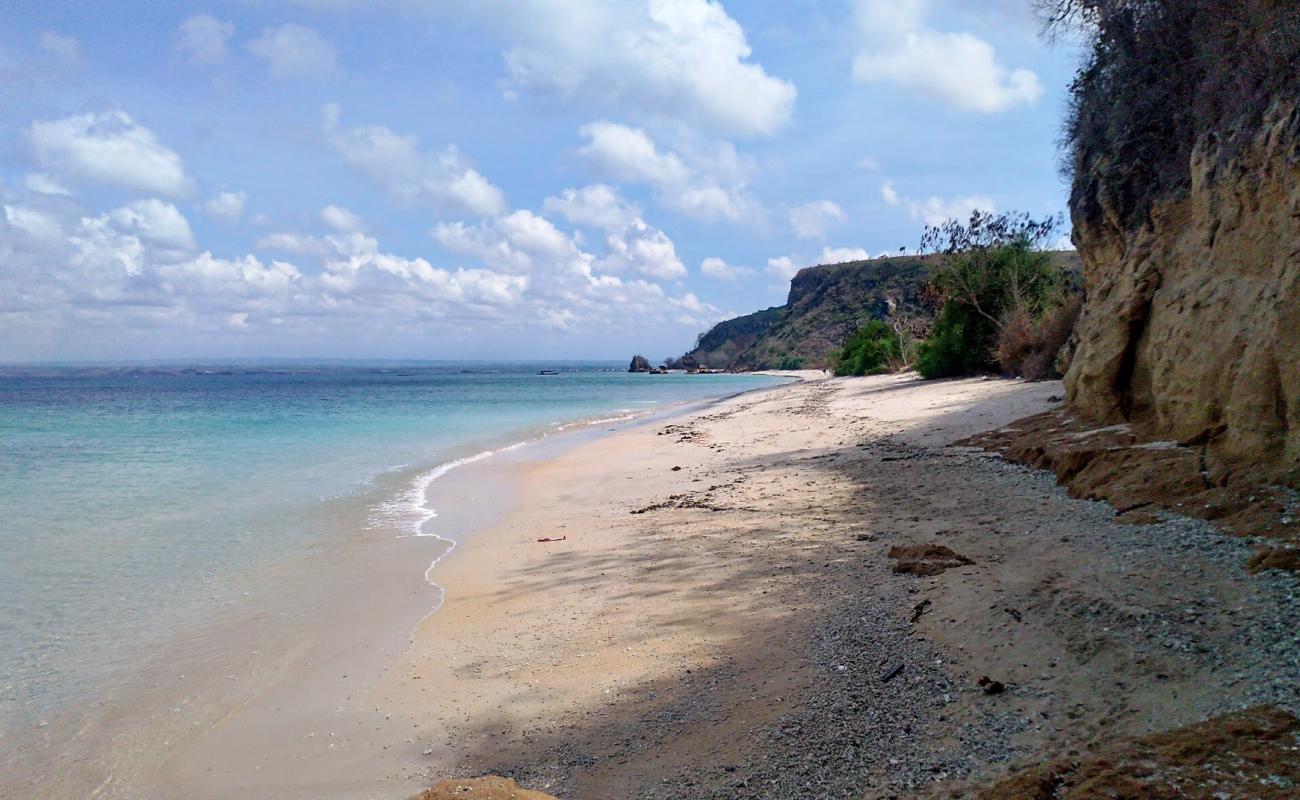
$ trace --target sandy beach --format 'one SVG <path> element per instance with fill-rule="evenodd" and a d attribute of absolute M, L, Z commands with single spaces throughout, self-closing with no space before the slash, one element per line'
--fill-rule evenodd
<path fill-rule="evenodd" d="M 407 647 L 381 647 L 356 621 L 392 613 L 393 587 L 416 581 L 429 550 L 392 550 L 359 569 L 334 597 L 356 648 L 297 659 L 247 693 L 243 702 L 171 747 L 125 789 L 112 784 L 96 797 L 406 798 L 443 778 L 493 773 L 564 798 L 697 797 L 958 797 L 1010 767 L 1080 750 L 1099 737 L 1166 729 L 1265 701 L 1297 709 L 1295 618 L 1300 609 L 1295 577 L 1274 572 L 1245 579 L 1249 542 L 1227 538 L 1201 522 L 1169 516 L 1152 525 L 1121 525 L 1108 505 L 1070 499 L 1048 476 L 949 443 L 1055 406 L 1061 385 L 985 379 L 924 383 L 906 375 L 830 380 L 809 372 L 810 380 L 747 393 L 692 412 L 585 434 L 458 469 L 433 484 L 429 494 L 447 528 L 491 523 L 465 536 L 428 576 L 446 592 L 440 609 L 417 624 Z M 891 547 L 949 547 L 938 567 L 897 573 Z M 1006 688 L 991 696 L 978 683 L 986 675 Z"/>
<path fill-rule="evenodd" d="M 414 646 L 372 694 L 376 707 L 413 714 L 421 733 L 407 746 L 413 757 L 428 752 L 421 781 L 492 771 L 565 798 L 863 796 L 955 795 L 1015 764 L 1078 750 L 1098 736 L 1164 729 L 1267 700 L 1295 709 L 1295 579 L 1279 574 L 1244 580 L 1246 545 L 1184 518 L 1145 526 L 1118 525 L 1112 507 L 1070 499 L 1045 476 L 948 443 L 1055 405 L 1060 384 L 977 380 L 927 383 L 891 376 L 809 382 L 749 394 L 694 415 L 606 437 L 524 470 L 517 508 L 498 527 L 476 534 L 436 572 L 449 598 L 419 629 Z M 942 543 L 974 562 L 930 578 L 893 573 L 892 545 Z M 987 696 L 976 682 L 988 674 L 1011 688 Z"/>

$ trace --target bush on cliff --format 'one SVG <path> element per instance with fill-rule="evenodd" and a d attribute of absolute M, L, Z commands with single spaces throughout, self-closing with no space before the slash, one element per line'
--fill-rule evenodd
<path fill-rule="evenodd" d="M 1091 50 L 1071 87 L 1071 103 L 1064 133 L 1068 171 L 1075 179 L 1071 204 L 1074 212 L 1098 223 L 1113 219 L 1128 230 L 1136 230 L 1149 219 L 1151 209 L 1160 198 L 1176 195 L 1191 189 L 1191 154 L 1199 139 L 1209 133 L 1223 140 L 1260 123 L 1274 99 L 1300 94 L 1300 4 L 1292 0 L 1034 0 L 1049 31 L 1082 32 Z"/>
<path fill-rule="evenodd" d="M 899 336 L 890 326 L 879 320 L 870 320 L 849 338 L 844 347 L 833 359 L 835 374 L 841 376 L 855 376 L 879 374 L 890 371 L 890 366 L 900 362 L 902 354 Z"/>
<path fill-rule="evenodd" d="M 993 214 L 975 211 L 966 224 L 953 221 L 925 230 L 921 249 L 944 256 L 931 283 L 931 301 L 940 308 L 930 336 L 918 348 L 917 370 L 926 378 L 950 377 L 997 370 L 1036 379 L 1051 376 L 1056 353 L 1067 338 L 1078 308 L 1068 301 L 1064 278 L 1048 254 L 1039 248 L 1049 240 L 1060 221 L 1054 219 L 1034 220 L 1026 214 Z"/>

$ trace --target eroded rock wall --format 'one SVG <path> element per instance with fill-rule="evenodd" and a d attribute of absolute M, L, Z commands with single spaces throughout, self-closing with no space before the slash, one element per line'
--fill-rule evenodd
<path fill-rule="evenodd" d="M 1206 468 L 1216 482 L 1251 472 L 1300 488 L 1300 107 L 1293 98 L 1273 104 L 1261 125 L 1226 136 L 1203 135 L 1192 152 L 1190 190 L 1156 205 L 1147 221 L 1135 230 L 1122 220 L 1123 199 L 1102 169 L 1076 176 L 1071 212 L 1084 275 L 1086 300 L 1066 381 L 1069 403 L 1077 413 L 1102 422 L 1128 421 L 1152 436 L 1209 443 Z"/>

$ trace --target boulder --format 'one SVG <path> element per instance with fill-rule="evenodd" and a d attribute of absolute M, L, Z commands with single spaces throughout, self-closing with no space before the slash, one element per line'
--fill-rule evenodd
<path fill-rule="evenodd" d="M 651 371 L 652 366 L 649 360 L 642 355 L 635 355 L 632 359 L 629 367 L 628 372 L 633 373 L 647 373 Z"/>

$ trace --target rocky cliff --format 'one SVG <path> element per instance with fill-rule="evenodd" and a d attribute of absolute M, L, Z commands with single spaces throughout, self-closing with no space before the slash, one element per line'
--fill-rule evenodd
<path fill-rule="evenodd" d="M 927 315 L 932 312 L 922 304 L 922 293 L 930 277 L 931 257 L 906 256 L 806 267 L 792 278 L 787 304 L 720 323 L 700 338 L 694 350 L 687 354 L 709 368 L 741 370 L 789 368 L 823 368 L 851 334 L 871 319 L 882 319 L 893 313 Z M 1072 251 L 1053 254 L 1059 266 L 1068 271 L 1077 271 L 1077 257 Z"/>
<path fill-rule="evenodd" d="M 1071 408 L 1087 417 L 1106 422 L 1131 421 L 1148 435 L 1207 444 L 1210 480 L 1220 481 L 1249 472 L 1300 487 L 1300 112 L 1294 98 L 1274 102 L 1259 123 L 1234 130 L 1202 132 L 1190 153 L 1190 186 L 1154 202 L 1147 218 L 1136 225 L 1124 215 L 1124 186 L 1115 169 L 1093 163 L 1076 174 L 1071 206 L 1075 242 L 1081 254 L 1086 298 L 1066 383 Z"/>
<path fill-rule="evenodd" d="M 921 290 L 930 272 L 924 258 L 896 257 L 818 266 L 803 269 L 792 279 L 787 304 L 720 323 L 701 337 L 691 353 L 704 366 L 720 369 L 822 368 L 847 337 L 869 319 L 884 317 L 892 308 L 919 310 Z"/>

